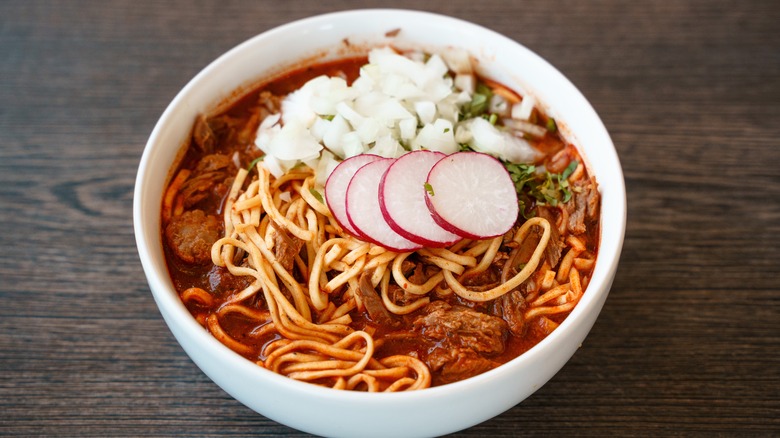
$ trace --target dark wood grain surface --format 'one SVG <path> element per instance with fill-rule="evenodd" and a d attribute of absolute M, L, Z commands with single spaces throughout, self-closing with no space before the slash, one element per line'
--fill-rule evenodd
<path fill-rule="evenodd" d="M 780 436 L 780 52 L 780 3 L 776 1 L 473 1 L 303 1 L 23 1 L 0 1 L 0 434 L 27 436 L 303 436 L 247 409 L 214 385 L 185 355 L 164 324 L 145 281 L 135 247 L 130 213 L 135 173 L 146 140 L 163 109 L 185 83 L 219 54 L 253 35 L 289 21 L 319 13 L 350 8 L 388 6 L 436 11 L 486 25 L 528 46 L 554 64 L 580 88 L 601 115 L 614 140 L 624 168 L 628 193 L 628 227 L 620 268 L 606 306 L 582 348 L 545 387 L 504 414 L 456 435 L 463 436 L 650 436 Z"/>

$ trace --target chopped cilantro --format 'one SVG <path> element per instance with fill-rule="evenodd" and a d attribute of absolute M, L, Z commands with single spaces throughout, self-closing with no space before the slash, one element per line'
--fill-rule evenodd
<path fill-rule="evenodd" d="M 257 163 L 263 160 L 265 156 L 264 155 L 255 159 L 251 162 L 247 168 L 247 171 L 250 172 L 254 169 Z"/>
<path fill-rule="evenodd" d="M 310 192 L 319 202 L 325 204 L 324 199 L 321 193 L 315 189 L 314 188 L 310 188 L 309 190 Z"/>
<path fill-rule="evenodd" d="M 533 201 L 538 205 L 545 205 L 556 206 L 560 203 L 565 203 L 569 201 L 572 195 L 569 183 L 567 178 L 572 174 L 578 165 L 577 161 L 573 160 L 561 174 L 555 174 L 548 172 L 538 173 L 535 165 L 529 164 L 519 164 L 503 162 L 515 185 L 522 214 L 527 217 L 527 211 Z"/>
<path fill-rule="evenodd" d="M 430 196 L 434 196 L 435 194 L 432 186 L 427 182 L 425 182 L 424 185 L 424 187 L 426 191 Z"/>
<path fill-rule="evenodd" d="M 546 124 L 546 128 L 548 132 L 553 133 L 557 132 L 557 124 L 554 118 L 551 117 L 547 120 Z"/>
<path fill-rule="evenodd" d="M 478 117 L 484 114 L 488 108 L 490 99 L 493 94 L 491 89 L 486 84 L 479 82 L 476 87 L 476 89 L 471 101 L 463 106 L 459 115 L 462 120 Z"/>

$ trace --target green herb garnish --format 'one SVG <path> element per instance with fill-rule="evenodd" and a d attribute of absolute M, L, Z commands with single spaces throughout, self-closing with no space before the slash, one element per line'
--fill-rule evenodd
<path fill-rule="evenodd" d="M 319 202 L 325 204 L 324 199 L 321 193 L 315 189 L 314 188 L 310 188 L 309 190 L 310 192 Z"/>
<path fill-rule="evenodd" d="M 570 189 L 570 185 L 568 179 L 571 174 L 575 171 L 579 164 L 577 160 L 572 160 L 565 170 L 558 177 L 558 184 L 563 196 L 561 202 L 566 203 L 571 199 L 572 194 Z"/>
<path fill-rule="evenodd" d="M 470 152 L 474 151 L 469 144 L 465 143 L 459 143 L 459 151 L 462 152 Z"/>
<path fill-rule="evenodd" d="M 557 131 L 557 124 L 555 120 L 551 117 L 547 119 L 546 126 L 547 131 L 551 133 L 556 133 Z"/>
<path fill-rule="evenodd" d="M 247 171 L 250 172 L 255 168 L 256 164 L 264 159 L 265 155 L 264 155 L 255 159 L 251 162 L 247 168 Z"/>
<path fill-rule="evenodd" d="M 432 186 L 427 182 L 426 181 L 423 185 L 426 191 L 430 196 L 434 196 L 435 194 Z"/>
<path fill-rule="evenodd" d="M 486 112 L 488 108 L 490 100 L 493 94 L 491 89 L 486 84 L 479 82 L 476 87 L 476 89 L 471 101 L 462 107 L 460 115 L 461 120 L 464 120 L 480 116 Z"/>
<path fill-rule="evenodd" d="M 556 174 L 548 172 L 538 173 L 536 167 L 531 164 L 518 164 L 503 162 L 515 185 L 521 210 L 524 216 L 528 218 L 526 210 L 534 200 L 537 205 L 549 205 L 554 207 L 561 203 L 565 203 L 569 201 L 572 195 L 568 178 L 580 164 L 574 159 L 561 174 Z"/>

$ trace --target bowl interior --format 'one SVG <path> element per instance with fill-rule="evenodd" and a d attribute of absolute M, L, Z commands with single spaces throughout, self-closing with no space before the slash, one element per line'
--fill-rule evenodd
<path fill-rule="evenodd" d="M 554 67 L 518 43 L 485 28 L 453 18 L 422 12 L 395 10 L 361 10 L 317 16 L 278 27 L 242 43 L 213 62 L 188 83 L 166 109 L 148 140 L 138 171 L 134 197 L 134 225 L 139 254 L 154 297 L 168 326 L 195 363 L 214 381 L 242 403 L 272 419 L 315 434 L 364 436 L 369 431 L 374 434 L 419 436 L 438 435 L 463 429 L 492 417 L 520 402 L 550 379 L 574 353 L 590 329 L 602 307 L 617 268 L 625 227 L 625 190 L 620 164 L 611 140 L 601 120 L 583 95 Z M 601 239 L 597 262 L 589 287 L 576 308 L 557 330 L 522 356 L 488 373 L 457 383 L 408 394 L 368 394 L 337 391 L 295 381 L 273 374 L 242 358 L 214 339 L 193 319 L 180 300 L 170 280 L 162 251 L 160 232 L 160 210 L 163 191 L 169 177 L 169 171 L 187 138 L 197 114 L 210 112 L 268 78 L 305 63 L 348 56 L 384 44 L 431 51 L 448 46 L 462 47 L 478 58 L 481 73 L 523 93 L 532 93 L 557 122 L 568 139 L 579 147 L 591 173 L 596 176 L 602 197 Z"/>

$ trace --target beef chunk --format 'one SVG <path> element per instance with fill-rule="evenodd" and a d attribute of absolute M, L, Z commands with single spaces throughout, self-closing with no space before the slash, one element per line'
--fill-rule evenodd
<path fill-rule="evenodd" d="M 165 235 L 172 250 L 179 259 L 190 264 L 202 264 L 211 260 L 211 246 L 219 239 L 221 232 L 221 227 L 215 216 L 205 214 L 202 210 L 191 210 L 172 218 L 165 231 Z"/>
<path fill-rule="evenodd" d="M 233 169 L 235 166 L 232 159 L 228 156 L 223 154 L 211 154 L 203 157 L 198 163 L 193 173 L 195 175 L 201 175 L 205 173 L 229 169 Z"/>
<path fill-rule="evenodd" d="M 418 316 L 413 323 L 414 327 L 420 330 L 426 338 L 437 341 L 442 345 L 447 344 L 472 350 L 476 352 L 491 354 L 503 352 L 507 333 L 507 325 L 502 319 L 461 306 L 453 306 L 443 301 L 436 301 L 427 305 L 423 310 L 422 315 Z"/>
<path fill-rule="evenodd" d="M 407 305 L 412 303 L 420 298 L 420 296 L 406 292 L 405 290 L 398 286 L 394 284 L 390 284 L 388 287 L 388 297 L 392 302 L 402 306 Z"/>
<path fill-rule="evenodd" d="M 430 368 L 439 373 L 440 378 L 438 383 L 449 383 L 462 380 L 477 375 L 494 368 L 501 364 L 482 356 L 470 349 L 454 347 L 456 348 L 436 348 L 428 355 L 427 362 Z"/>
<path fill-rule="evenodd" d="M 283 228 L 274 225 L 275 232 L 274 241 L 274 252 L 275 256 L 279 262 L 288 272 L 292 272 L 296 255 L 299 254 L 305 242 L 297 237 L 289 235 Z"/>
<path fill-rule="evenodd" d="M 204 116 L 199 116 L 196 121 L 193 131 L 193 136 L 196 145 L 202 152 L 209 153 L 213 151 L 216 145 L 217 140 L 213 130 Z"/>
<path fill-rule="evenodd" d="M 282 96 L 275 95 L 267 91 L 262 91 L 259 95 L 258 102 L 261 107 L 268 111 L 268 114 L 275 114 L 281 111 Z"/>
<path fill-rule="evenodd" d="M 551 267 L 555 267 L 560 260 L 565 244 L 556 225 L 557 221 L 555 214 L 549 207 L 537 206 L 537 216 L 547 220 L 551 226 L 551 230 L 550 239 L 545 252 L 548 261 Z"/>
<path fill-rule="evenodd" d="M 595 178 L 591 178 L 587 186 L 587 214 L 590 219 L 597 219 L 600 196 Z"/>
<path fill-rule="evenodd" d="M 474 291 L 484 291 L 492 289 L 500 284 L 500 275 L 498 271 L 494 266 L 490 266 L 485 270 L 476 274 L 467 276 L 466 274 L 459 279 L 463 285 Z"/>
<path fill-rule="evenodd" d="M 439 383 L 447 383 L 462 380 L 496 367 L 499 363 L 491 359 L 489 355 L 503 352 L 507 333 L 507 325 L 502 319 L 461 306 L 454 306 L 442 301 L 437 301 L 427 305 L 413 323 L 414 327 L 422 332 L 423 337 L 434 342 L 434 346 L 428 351 L 425 361 L 432 371 L 438 374 Z"/>
<path fill-rule="evenodd" d="M 507 324 L 510 331 L 516 336 L 523 336 L 525 331 L 525 322 L 524 315 L 527 305 L 522 293 L 520 290 L 515 290 L 502 296 L 494 301 L 493 313 L 503 319 Z"/>
<path fill-rule="evenodd" d="M 580 180 L 574 183 L 572 190 L 573 194 L 573 201 L 566 206 L 569 213 L 569 219 L 567 225 L 568 230 L 575 234 L 580 234 L 586 231 L 586 227 L 585 223 L 586 219 L 595 219 L 598 212 L 599 195 L 595 179 L 592 178 L 587 180 Z"/>
<path fill-rule="evenodd" d="M 396 327 L 401 323 L 394 318 L 386 308 L 380 297 L 374 288 L 371 282 L 371 272 L 364 272 L 359 279 L 359 288 L 354 292 L 359 295 L 362 303 L 368 313 L 370 319 L 374 322 L 382 326 L 391 327 Z"/>
<path fill-rule="evenodd" d="M 221 204 L 222 200 L 229 189 L 230 184 L 232 184 L 232 175 L 236 169 L 231 158 L 222 154 L 212 154 L 204 156 L 193 171 L 191 176 L 182 186 L 180 190 L 180 194 L 183 198 L 185 207 L 190 207 L 194 206 L 200 202 L 210 198 L 210 203 L 216 205 Z"/>
<path fill-rule="evenodd" d="M 227 268 L 214 265 L 212 266 L 207 275 L 209 290 L 216 295 L 222 297 L 245 289 L 250 286 L 254 279 L 252 276 L 236 276 L 230 273 Z"/>

